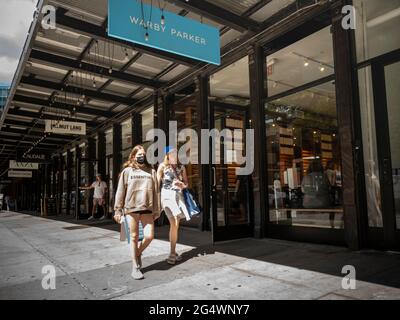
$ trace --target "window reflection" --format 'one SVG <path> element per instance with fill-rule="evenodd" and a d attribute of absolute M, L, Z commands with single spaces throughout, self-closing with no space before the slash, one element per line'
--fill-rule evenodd
<path fill-rule="evenodd" d="M 332 39 L 329 26 L 267 57 L 268 98 L 265 106 L 267 139 L 269 210 L 269 219 L 271 223 L 295 226 L 329 228 L 343 228 L 341 160 L 338 132 L 335 86 L 333 79 L 334 71 Z"/>

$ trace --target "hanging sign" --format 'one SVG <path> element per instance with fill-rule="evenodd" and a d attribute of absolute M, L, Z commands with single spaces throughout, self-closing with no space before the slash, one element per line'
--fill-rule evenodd
<path fill-rule="evenodd" d="M 9 170 L 8 173 L 8 177 L 13 178 L 32 178 L 32 171 L 25 171 Z"/>
<path fill-rule="evenodd" d="M 37 170 L 39 169 L 39 165 L 38 163 L 26 162 L 18 162 L 14 160 L 10 160 L 9 163 L 9 168 L 12 169 L 32 170 Z"/>
<path fill-rule="evenodd" d="M 180 55 L 220 66 L 221 61 L 220 54 L 220 34 L 219 29 L 179 15 L 166 11 L 162 11 L 155 5 L 153 7 L 138 0 L 108 0 L 108 35 L 113 37 Z M 162 24 L 162 16 L 164 16 L 163 22 Z"/>
<path fill-rule="evenodd" d="M 16 157 L 17 161 L 26 162 L 42 163 L 50 161 L 49 156 L 48 154 L 36 153 L 33 151 L 30 152 L 25 154 L 22 150 L 17 150 Z"/>
<path fill-rule="evenodd" d="M 76 122 L 61 121 L 49 120 L 45 120 L 45 132 L 55 133 L 59 134 L 76 135 L 86 135 L 86 123 Z"/>

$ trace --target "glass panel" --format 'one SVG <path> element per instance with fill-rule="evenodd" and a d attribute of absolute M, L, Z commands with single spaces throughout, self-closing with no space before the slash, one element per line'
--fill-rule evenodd
<path fill-rule="evenodd" d="M 72 155 L 71 156 L 72 161 L 71 172 L 71 187 L 72 189 L 70 199 L 70 213 L 75 214 L 75 202 L 76 196 L 75 187 L 77 182 L 76 179 L 76 153 L 75 148 L 72 152 L 71 150 Z"/>
<path fill-rule="evenodd" d="M 248 176 L 238 176 L 235 171 L 240 165 L 235 161 L 237 152 L 243 152 L 245 149 L 245 132 L 243 132 L 243 139 L 225 144 L 223 140 L 216 144 L 216 148 L 215 152 L 217 159 L 215 167 L 216 182 L 215 195 L 216 199 L 215 204 L 216 208 L 217 222 L 217 226 L 238 225 L 249 224 L 248 205 L 249 201 L 248 196 Z M 220 131 L 225 128 L 233 131 L 239 129 L 245 130 L 245 115 L 243 112 L 227 111 L 215 111 L 215 128 Z M 233 146 L 237 147 L 239 144 L 239 147 L 233 151 Z"/>
<path fill-rule="evenodd" d="M 249 60 L 247 56 L 232 64 L 220 71 L 210 76 L 210 98 L 224 101 L 230 103 L 244 105 L 248 105 L 249 103 L 250 92 L 249 77 Z"/>
<path fill-rule="evenodd" d="M 221 227 L 226 226 L 225 205 L 224 177 L 223 171 L 225 166 L 221 164 L 216 164 L 214 174 L 215 172 L 215 180 L 216 188 L 215 186 L 216 193 L 215 195 L 216 199 L 215 203 L 216 209 L 217 226 Z M 216 111 L 215 116 L 215 128 L 221 132 L 223 128 L 223 118 Z M 221 153 L 221 144 L 217 144 L 215 152 L 216 157 L 221 157 L 221 163 L 223 163 L 223 157 Z M 216 162 L 218 161 L 213 161 Z"/>
<path fill-rule="evenodd" d="M 399 141 L 400 133 L 400 94 L 399 90 L 400 86 L 400 81 L 399 77 L 400 73 L 400 62 L 385 67 L 385 77 L 387 96 L 387 105 L 389 128 L 390 142 L 393 177 L 393 184 L 395 209 L 397 225 L 397 228 L 400 229 L 400 139 Z"/>
<path fill-rule="evenodd" d="M 98 155 L 98 137 L 96 134 L 95 139 L 95 156 L 97 160 L 99 160 Z M 97 174 L 98 172 L 98 161 L 94 162 L 94 173 Z"/>
<path fill-rule="evenodd" d="M 333 42 L 329 26 L 279 51 L 267 57 L 267 61 L 268 93 L 270 97 L 280 94 L 289 90 L 325 77 L 334 74 Z"/>
<path fill-rule="evenodd" d="M 270 218 L 270 223 L 297 226 L 328 228 L 343 228 L 342 188 L 341 177 L 341 160 L 338 133 L 336 106 L 335 86 L 330 82 L 325 84 L 290 95 L 270 102 L 266 104 L 267 147 L 268 163 L 268 179 Z"/>
<path fill-rule="evenodd" d="M 113 131 L 114 130 L 110 129 L 105 132 L 106 148 L 106 155 L 110 155 L 113 154 Z"/>
<path fill-rule="evenodd" d="M 154 128 L 154 107 L 152 106 L 148 108 L 141 112 L 142 122 L 142 138 L 143 144 L 146 148 L 149 144 L 150 146 L 151 141 L 147 141 L 146 138 L 148 131 Z"/>
<path fill-rule="evenodd" d="M 293 93 L 294 89 L 334 74 L 333 43 L 329 26 L 267 57 L 266 61 L 269 97 L 273 97 L 266 105 L 266 112 L 268 179 L 270 223 L 294 226 L 328 228 L 344 228 L 342 200 L 341 164 L 336 105 L 336 90 L 334 82 L 328 82 Z M 292 89 L 291 95 L 284 93 Z"/>
<path fill-rule="evenodd" d="M 131 149 L 132 147 L 132 119 L 129 119 L 121 123 L 122 141 L 122 150 Z"/>
<path fill-rule="evenodd" d="M 170 107 L 170 115 L 169 117 L 170 121 L 177 121 L 178 133 L 186 129 L 197 130 L 197 118 L 196 101 L 193 96 L 183 96 L 183 97 Z M 202 203 L 201 182 L 199 174 L 199 165 L 190 163 L 185 165 L 188 178 L 189 186 L 194 192 L 197 199 Z M 199 216 L 196 216 L 190 222 L 182 221 L 183 225 L 196 226 L 196 227 L 200 224 Z M 184 145 L 191 147 L 192 137 L 193 136 L 186 137 L 186 142 L 178 142 L 178 148 Z M 190 155 L 197 156 L 198 152 L 197 148 L 193 150 L 189 148 L 187 156 L 189 157 Z M 177 95 L 177 100 L 181 97 Z"/>
<path fill-rule="evenodd" d="M 356 40 L 357 48 L 357 54 L 359 62 L 373 58 L 383 54 L 400 48 L 400 38 L 398 32 L 395 32 L 400 24 L 400 0 L 354 0 L 353 3 L 356 8 L 357 16 Z"/>
<path fill-rule="evenodd" d="M 360 110 L 362 125 L 365 176 L 367 203 L 369 227 L 383 227 L 381 204 L 381 193 L 380 184 L 376 135 L 373 91 L 372 84 L 371 67 L 366 67 L 368 68 L 360 69 L 358 74 L 359 78 L 360 102 Z"/>
<path fill-rule="evenodd" d="M 242 130 L 242 136 L 244 138 L 234 137 L 234 141 L 228 144 L 227 145 L 230 151 L 225 150 L 225 156 L 227 159 L 228 164 L 226 170 L 227 177 L 226 177 L 228 188 L 228 213 L 227 211 L 229 225 L 248 224 L 249 222 L 248 207 L 249 200 L 248 195 L 248 176 L 240 176 L 236 174 L 236 169 L 240 167 L 241 165 L 237 163 L 237 153 L 243 154 L 245 150 L 245 134 L 246 134 L 245 117 L 244 113 L 232 112 L 227 117 L 225 120 L 225 128 L 232 130 Z M 232 152 L 234 145 L 235 147 L 234 151 Z"/>
<path fill-rule="evenodd" d="M 114 204 L 114 200 L 113 181 L 113 157 L 107 157 L 106 164 L 106 169 L 108 180 L 109 192 L 108 197 L 109 201 L 108 202 L 108 206 L 109 212 L 112 212 L 113 210 Z"/>
<path fill-rule="evenodd" d="M 132 150 L 130 147 L 129 149 L 127 149 L 121 152 L 122 160 L 122 165 L 127 161 L 128 161 L 129 156 Z"/>

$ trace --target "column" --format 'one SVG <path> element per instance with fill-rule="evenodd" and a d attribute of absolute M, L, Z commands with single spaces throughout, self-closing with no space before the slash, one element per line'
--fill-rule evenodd
<path fill-rule="evenodd" d="M 252 185 L 254 205 L 254 236 L 257 238 L 265 237 L 267 224 L 266 219 L 268 209 L 267 198 L 268 200 L 267 183 L 267 173 L 266 166 L 267 162 L 266 151 L 266 137 L 264 100 L 266 91 L 265 84 L 265 58 L 263 48 L 257 44 L 249 49 L 249 64 L 250 86 L 250 116 L 251 128 L 254 129 L 255 138 L 254 151 L 254 171 L 252 177 Z"/>
<path fill-rule="evenodd" d="M 358 99 L 358 95 L 357 74 L 354 68 L 356 61 L 354 39 L 354 31 L 342 29 L 342 17 L 341 8 L 350 1 L 339 1 L 332 5 L 332 30 L 334 49 L 335 70 L 336 78 L 336 95 L 342 162 L 343 207 L 344 213 L 345 240 L 350 249 L 358 250 L 364 241 L 364 222 L 361 215 L 361 211 L 362 206 L 358 195 L 362 193 L 365 185 L 363 179 L 363 164 L 362 139 L 360 123 L 360 113 Z"/>
<path fill-rule="evenodd" d="M 210 129 L 210 107 L 208 99 L 209 93 L 209 78 L 206 76 L 200 76 L 196 79 L 196 83 L 197 113 L 198 115 L 197 120 L 197 129 L 199 148 L 198 153 L 200 162 L 201 158 L 201 154 L 200 153 L 202 140 L 201 139 L 201 129 Z M 211 164 L 201 164 L 199 167 L 199 175 L 201 179 L 201 188 L 200 193 L 202 198 L 201 202 L 203 209 L 201 216 L 201 222 L 199 227 L 203 231 L 212 229 L 210 220 L 211 216 Z"/>

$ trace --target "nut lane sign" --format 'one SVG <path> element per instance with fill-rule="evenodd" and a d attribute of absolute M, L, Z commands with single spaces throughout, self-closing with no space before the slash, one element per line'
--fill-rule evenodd
<path fill-rule="evenodd" d="M 59 134 L 76 135 L 86 135 L 86 123 L 79 122 L 59 121 L 49 120 L 45 120 L 45 132 L 55 133 Z"/>

